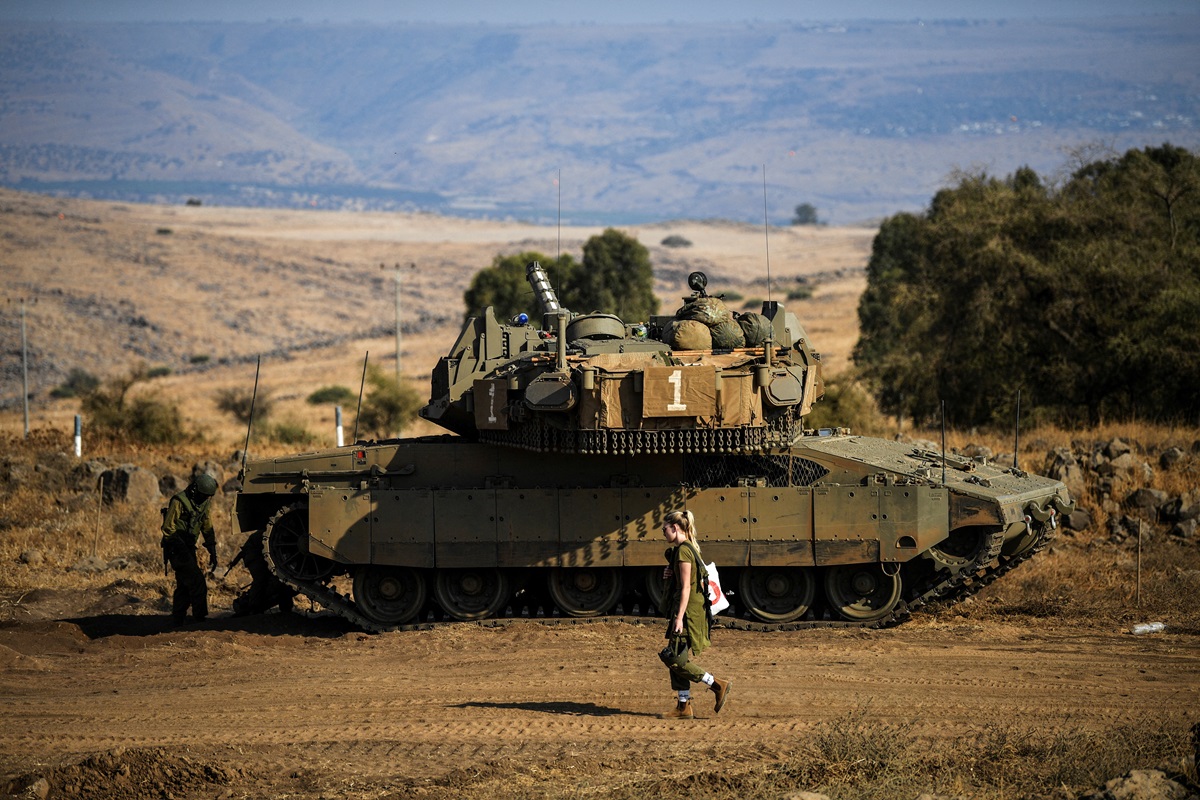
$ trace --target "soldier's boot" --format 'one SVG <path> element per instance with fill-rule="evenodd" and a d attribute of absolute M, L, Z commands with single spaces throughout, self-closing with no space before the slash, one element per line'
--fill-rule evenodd
<path fill-rule="evenodd" d="M 659 715 L 659 719 L 666 719 L 670 720 L 679 719 L 694 719 L 694 715 L 690 699 L 687 702 L 677 703 L 676 708 L 672 711 L 663 713 Z"/>
<path fill-rule="evenodd" d="M 715 704 L 714 713 L 719 713 L 726 703 L 732 684 L 732 680 L 723 680 L 714 678 L 711 688 L 715 696 Z"/>

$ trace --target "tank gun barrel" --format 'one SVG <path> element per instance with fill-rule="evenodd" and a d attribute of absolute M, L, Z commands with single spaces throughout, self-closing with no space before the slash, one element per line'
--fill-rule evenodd
<path fill-rule="evenodd" d="M 540 310 L 543 316 L 557 313 L 563 310 L 560 304 L 555 291 L 545 271 L 538 261 L 532 261 L 527 268 L 527 279 L 533 289 Z"/>

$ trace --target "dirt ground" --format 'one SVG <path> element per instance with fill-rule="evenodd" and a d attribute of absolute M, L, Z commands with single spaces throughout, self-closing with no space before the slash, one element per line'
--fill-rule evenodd
<path fill-rule="evenodd" d="M 52 797 L 184 798 L 281 797 L 299 798 L 533 796 L 594 796 L 605 787 L 686 774 L 692 762 L 743 774 L 793 757 L 814 728 L 860 715 L 870 724 L 894 725 L 948 747 L 997 726 L 1104 731 L 1117 725 L 1155 723 L 1186 729 L 1200 698 L 1200 654 L 1195 630 L 1136 637 L 1119 629 L 977 622 L 954 614 L 922 615 L 895 629 L 765 633 L 721 628 L 701 660 L 713 673 L 735 680 L 730 702 L 714 717 L 709 692 L 698 692 L 700 720 L 670 723 L 655 717 L 674 703 L 665 672 L 655 656 L 662 637 L 656 620 L 551 625 L 526 619 L 497 625 L 445 624 L 429 630 L 369 636 L 324 613 L 212 619 L 195 627 L 172 629 L 132 584 L 100 590 L 41 590 L 22 598 L 0 626 L 0 778 L 46 779 Z"/>

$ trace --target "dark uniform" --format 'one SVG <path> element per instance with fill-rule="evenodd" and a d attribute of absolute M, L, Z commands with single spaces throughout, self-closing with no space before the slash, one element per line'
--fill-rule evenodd
<path fill-rule="evenodd" d="M 246 540 L 234 561 L 242 561 L 253 578 L 250 588 L 238 596 L 233 603 L 234 616 L 263 613 L 278 605 L 281 611 L 287 612 L 292 610 L 295 592 L 277 578 L 270 570 L 263 552 L 263 538 L 261 532 L 253 532 Z"/>
<path fill-rule="evenodd" d="M 202 621 L 208 614 L 206 581 L 197 561 L 196 544 L 201 535 L 209 553 L 211 569 L 215 570 L 217 562 L 215 535 L 209 512 L 212 497 L 216 491 L 216 482 L 210 475 L 199 475 L 184 491 L 173 496 L 164 511 L 161 543 L 165 559 L 175 571 L 176 587 L 173 595 L 172 616 L 176 622 L 186 621 L 189 605 L 194 619 Z"/>

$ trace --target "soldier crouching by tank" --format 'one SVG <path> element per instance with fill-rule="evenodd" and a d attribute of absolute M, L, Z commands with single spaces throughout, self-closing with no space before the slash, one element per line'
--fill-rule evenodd
<path fill-rule="evenodd" d="M 198 563 L 196 549 L 198 539 L 202 536 L 209 555 L 210 573 L 216 571 L 217 561 L 215 535 L 210 516 L 211 500 L 218 490 L 216 480 L 208 474 L 200 474 L 182 491 L 173 496 L 163 512 L 162 537 L 161 542 L 165 564 L 169 563 L 175 572 L 176 585 L 173 596 L 172 611 L 173 621 L 178 624 L 186 621 L 189 605 L 195 621 L 204 620 L 208 615 L 206 579 Z"/>
<path fill-rule="evenodd" d="M 264 613 L 277 605 L 281 612 L 290 612 L 293 607 L 293 599 L 295 592 L 276 578 L 267 565 L 263 552 L 263 538 L 261 532 L 253 532 L 247 539 L 229 567 L 231 568 L 241 561 L 252 576 L 252 582 L 249 588 L 238 596 L 233 603 L 234 616 L 241 616 Z"/>

